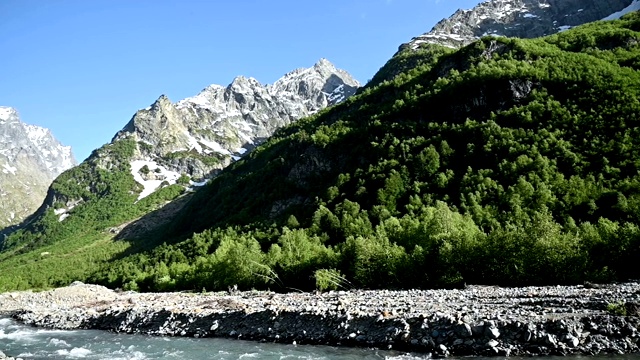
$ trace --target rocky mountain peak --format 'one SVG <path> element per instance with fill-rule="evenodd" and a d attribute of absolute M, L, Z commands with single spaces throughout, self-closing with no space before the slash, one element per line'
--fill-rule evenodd
<path fill-rule="evenodd" d="M 422 44 L 427 43 L 437 44 L 455 48 L 463 46 L 487 35 L 527 38 L 532 38 L 552 34 L 585 23 L 608 18 L 614 14 L 619 17 L 626 11 L 638 10 L 640 3 L 636 0 L 487 0 L 470 10 L 458 10 L 452 16 L 437 23 L 431 31 L 414 38 L 409 43 L 401 45 L 400 50 L 407 48 L 416 49 Z"/>
<path fill-rule="evenodd" d="M 327 102 L 326 104 L 321 102 L 321 107 L 337 104 L 353 94 L 360 85 L 358 81 L 345 71 L 338 69 L 330 62 L 326 59 L 322 58 L 312 68 L 299 68 L 287 74 L 273 84 L 269 89 L 270 93 L 279 96 L 291 97 L 300 96 L 307 98 L 311 96 L 314 91 L 320 90 Z M 320 110 L 320 108 L 317 107 L 309 109 L 313 112 Z"/>
<path fill-rule="evenodd" d="M 153 104 L 145 110 L 152 110 L 157 111 L 171 105 L 172 104 L 170 99 L 164 94 L 160 95 Z"/>
<path fill-rule="evenodd" d="M 331 70 L 335 71 L 336 70 L 335 66 L 331 62 L 324 58 L 322 58 L 312 67 L 317 71 L 321 71 L 325 69 Z"/>
<path fill-rule="evenodd" d="M 245 89 L 248 87 L 262 87 L 262 85 L 255 79 L 251 77 L 237 76 L 232 82 L 229 86 L 229 87 L 237 89 Z"/>
<path fill-rule="evenodd" d="M 64 171 L 76 165 L 70 147 L 62 145 L 52 134 L 49 130 L 38 126 L 28 125 L 22 122 L 17 111 L 13 108 L 2 106 L 0 110 L 0 228 L 16 223 L 36 210 L 45 197 L 47 189 L 53 180 Z"/>
<path fill-rule="evenodd" d="M 153 103 L 156 104 L 170 103 L 170 101 L 168 97 L 164 94 L 161 94 L 158 99 Z"/>
<path fill-rule="evenodd" d="M 303 117 L 308 116 L 328 106 L 339 103 L 354 93 L 359 86 L 358 81 L 344 71 L 338 69 L 326 59 L 320 59 L 312 68 L 300 68 L 288 73 L 271 85 L 264 85 L 252 77 L 238 76 L 228 86 L 212 85 L 208 86 L 195 96 L 173 103 L 164 95 L 148 108 L 138 111 L 124 128 L 114 137 L 114 141 L 123 138 L 132 137 L 140 144 L 134 161 L 136 165 L 146 162 L 148 168 L 159 168 L 158 173 L 185 174 L 198 181 L 211 177 L 214 173 L 236 160 L 272 134 L 277 129 Z"/>
<path fill-rule="evenodd" d="M 19 122 L 18 114 L 16 110 L 15 109 L 11 107 L 1 106 L 0 109 L 0 123 L 11 122 Z"/>

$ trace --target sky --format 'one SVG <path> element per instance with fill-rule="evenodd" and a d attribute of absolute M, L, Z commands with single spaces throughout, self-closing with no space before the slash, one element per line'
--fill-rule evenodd
<path fill-rule="evenodd" d="M 227 85 L 238 75 L 253 77 L 264 84 L 270 84 L 291 70 L 302 67 L 310 67 L 323 57 L 350 73 L 364 85 L 397 50 L 399 45 L 430 30 L 438 21 L 451 15 L 458 9 L 471 9 L 481 0 L 327 0 L 319 1 L 269 0 L 0 0 L 0 105 L 17 108 L 23 122 L 48 128 L 65 145 L 71 145 L 77 161 L 82 161 L 95 149 L 108 142 L 131 118 L 136 111 L 153 103 L 163 93 L 174 102 L 196 94 L 209 84 Z"/>

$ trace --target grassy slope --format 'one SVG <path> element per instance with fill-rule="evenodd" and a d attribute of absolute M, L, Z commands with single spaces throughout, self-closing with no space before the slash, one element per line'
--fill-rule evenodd
<path fill-rule="evenodd" d="M 154 240 L 128 242 L 115 240 L 109 229 L 137 218 L 154 210 L 169 200 L 174 199 L 184 192 L 184 187 L 177 185 L 168 186 L 141 200 L 136 202 L 141 186 L 136 183 L 131 174 L 129 163 L 136 145 L 132 140 L 121 140 L 96 150 L 85 162 L 59 176 L 52 184 L 48 196 L 40 210 L 25 222 L 20 229 L 11 233 L 3 241 L 0 254 L 0 290 L 42 288 L 65 285 L 75 280 L 85 279 L 99 267 L 126 251 L 138 251 L 155 246 Z M 54 209 L 68 208 L 69 217 L 61 221 Z"/>
<path fill-rule="evenodd" d="M 11 251 L 5 252 L 0 255 L 0 291 L 35 289 L 42 289 L 60 286 L 65 286 L 78 279 L 83 279 L 104 263 L 112 258 L 114 254 L 124 252 L 130 245 L 126 242 L 113 241 L 113 235 L 95 233 L 95 234 L 80 236 L 63 240 L 57 243 L 40 247 L 36 250 L 21 254 Z"/>

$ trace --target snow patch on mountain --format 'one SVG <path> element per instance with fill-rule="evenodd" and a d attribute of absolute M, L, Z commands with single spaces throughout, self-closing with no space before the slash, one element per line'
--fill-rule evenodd
<path fill-rule="evenodd" d="M 344 88 L 344 84 L 342 84 L 337 87 L 330 93 L 325 93 L 329 101 L 333 103 L 337 103 L 341 102 L 345 100 Z"/>
<path fill-rule="evenodd" d="M 81 201 L 76 201 L 71 203 L 67 204 L 67 207 L 60 208 L 54 209 L 54 214 L 58 216 L 58 221 L 61 222 L 70 216 L 70 211 L 76 207 L 77 205 L 81 203 Z"/>
<path fill-rule="evenodd" d="M 13 108 L 9 107 L 0 106 L 0 120 L 8 120 L 10 116 L 15 114 L 15 110 Z"/>
<path fill-rule="evenodd" d="M 224 148 L 218 143 L 214 141 L 204 140 L 206 139 L 201 139 L 200 142 L 201 143 L 205 146 L 211 150 L 212 151 L 205 150 L 205 153 L 211 153 L 211 151 L 221 154 L 226 155 L 231 155 L 230 151 Z"/>
<path fill-rule="evenodd" d="M 51 133 L 48 129 L 33 125 L 26 125 L 27 134 L 30 140 L 36 144 L 41 144 L 45 142 L 47 136 L 50 136 Z"/>
<path fill-rule="evenodd" d="M 190 107 L 195 107 L 209 110 L 213 112 L 221 113 L 224 109 L 220 106 L 222 102 L 216 101 L 219 97 L 214 95 L 223 92 L 225 88 L 222 86 L 213 84 L 208 86 L 199 93 L 193 97 L 189 97 L 178 102 L 175 106 L 179 109 Z"/>
<path fill-rule="evenodd" d="M 54 209 L 54 214 L 58 216 L 58 221 L 61 222 L 70 216 L 70 214 L 68 214 L 68 209 L 64 208 L 60 208 L 62 209 Z"/>
<path fill-rule="evenodd" d="M 615 20 L 621 18 L 622 16 L 631 12 L 640 10 L 640 0 L 634 0 L 632 4 L 620 11 L 614 13 L 602 19 L 603 20 Z"/>
<path fill-rule="evenodd" d="M 15 175 L 17 170 L 17 168 L 9 165 L 10 164 L 4 164 L 2 170 L 3 173 L 6 174 L 10 174 Z"/>
<path fill-rule="evenodd" d="M 136 182 L 143 186 L 143 191 L 139 194 L 138 199 L 139 200 L 151 194 L 161 186 L 163 182 L 170 184 L 175 184 L 180 175 L 176 172 L 168 170 L 154 161 L 144 160 L 135 160 L 130 163 L 131 168 L 131 172 Z M 149 178 L 145 179 L 141 170 L 145 167 L 146 166 L 150 174 L 153 174 L 153 178 Z"/>
<path fill-rule="evenodd" d="M 201 187 L 206 185 L 209 181 L 210 180 L 205 180 L 198 182 L 190 180 L 189 183 L 192 189 L 191 190 L 196 187 Z"/>

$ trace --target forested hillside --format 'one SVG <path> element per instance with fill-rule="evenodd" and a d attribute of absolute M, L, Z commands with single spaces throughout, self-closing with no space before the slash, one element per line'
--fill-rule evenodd
<path fill-rule="evenodd" d="M 183 211 L 154 238 L 157 248 L 140 252 L 125 251 L 100 269 L 84 273 L 91 281 L 134 290 L 219 290 L 235 285 L 244 288 L 294 289 L 452 287 L 466 283 L 510 285 L 560 284 L 639 278 L 640 240 L 640 73 L 640 16 L 632 13 L 619 21 L 591 23 L 556 35 L 534 40 L 486 38 L 454 52 L 431 44 L 414 54 L 400 53 L 385 66 L 368 87 L 345 102 L 276 132 L 275 136 L 229 168 L 193 196 Z"/>
<path fill-rule="evenodd" d="M 235 284 L 248 288 L 413 287 L 455 286 L 463 282 L 509 285 L 568 283 L 620 280 L 640 275 L 634 264 L 640 257 L 640 131 L 638 127 L 640 79 L 638 68 L 640 17 L 636 13 L 618 21 L 594 23 L 542 39 L 528 40 L 488 38 L 452 53 L 429 46 L 420 53 L 425 59 L 408 58 L 412 64 L 392 80 L 371 87 L 337 107 L 281 131 L 272 139 L 196 195 L 164 244 L 152 252 L 125 258 L 94 277 L 111 285 L 154 290 L 177 288 L 222 289 Z M 186 234 L 189 240 L 170 244 Z"/>

